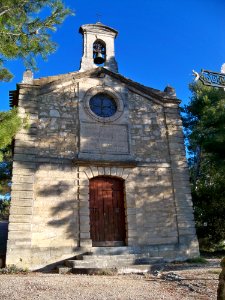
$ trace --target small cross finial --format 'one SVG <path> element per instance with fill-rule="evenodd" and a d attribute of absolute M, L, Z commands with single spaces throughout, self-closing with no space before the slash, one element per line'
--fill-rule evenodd
<path fill-rule="evenodd" d="M 99 13 L 96 14 L 97 20 L 98 21 L 96 22 L 101 23 L 101 19 L 102 15 Z"/>

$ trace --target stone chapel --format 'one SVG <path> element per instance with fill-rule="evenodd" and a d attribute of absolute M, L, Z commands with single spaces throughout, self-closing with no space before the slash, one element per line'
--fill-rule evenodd
<path fill-rule="evenodd" d="M 119 74 L 114 49 L 114 42 L 118 32 L 114 29 L 99 22 L 81 26 L 79 30 L 83 37 L 83 53 L 80 70 L 66 74 L 34 79 L 30 71 L 25 71 L 22 83 L 18 84 L 16 90 L 10 92 L 11 106 L 18 106 L 19 116 L 29 118 L 29 129 L 21 129 L 15 138 L 11 202 L 6 264 L 37 269 L 56 263 L 83 253 L 98 253 L 97 251 L 140 254 L 145 254 L 149 257 L 161 257 L 165 260 L 184 259 L 199 255 L 194 222 L 192 204 L 179 107 L 180 101 L 176 97 L 175 90 L 168 86 L 162 91 L 139 84 Z"/>

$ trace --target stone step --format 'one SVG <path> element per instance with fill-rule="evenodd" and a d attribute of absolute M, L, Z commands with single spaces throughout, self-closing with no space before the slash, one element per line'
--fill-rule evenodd
<path fill-rule="evenodd" d="M 66 265 L 67 267 L 76 268 L 113 268 L 121 266 L 133 265 L 133 262 L 129 260 L 113 261 L 102 260 L 96 261 L 87 261 L 77 260 L 71 261 L 67 261 Z"/>
<path fill-rule="evenodd" d="M 76 268 L 116 268 L 118 265 L 119 264 L 115 262 L 101 261 L 95 262 L 79 261 L 75 261 L 77 260 L 71 261 L 72 260 L 68 261 L 67 261 L 66 265 L 67 267 Z M 125 266 L 129 264 L 129 262 L 123 262 L 125 263 L 120 263 L 120 264 Z"/>
<path fill-rule="evenodd" d="M 146 261 L 151 263 L 153 261 L 160 261 L 164 259 L 161 257 L 153 257 L 148 254 L 131 254 L 113 255 L 97 255 L 93 254 L 91 255 L 82 255 L 82 259 L 86 261 L 96 261 L 104 259 L 105 260 L 116 261 L 125 260 L 129 260 L 134 262 L 139 261 Z"/>
<path fill-rule="evenodd" d="M 128 254 L 132 254 L 139 253 L 139 249 L 135 249 L 132 247 L 124 246 L 120 246 L 122 247 L 92 247 L 91 250 L 93 255 L 117 255 Z"/>
<path fill-rule="evenodd" d="M 58 274 L 68 274 L 72 272 L 72 268 L 60 265 L 58 266 L 57 267 Z"/>
<path fill-rule="evenodd" d="M 144 265 L 157 264 L 164 262 L 162 258 L 155 258 L 143 257 L 139 258 L 135 257 L 125 257 L 127 256 L 121 257 L 119 256 L 112 259 L 110 259 L 107 255 L 106 259 L 103 255 L 101 258 L 95 259 L 95 257 L 90 257 L 90 259 L 86 260 L 67 260 L 65 263 L 67 267 L 74 268 L 114 268 L 122 266 L 140 265 Z"/>
<path fill-rule="evenodd" d="M 132 261 L 128 260 L 113 261 L 105 260 L 88 261 L 78 260 L 68 260 L 66 261 L 66 265 L 67 267 L 76 268 L 114 268 L 120 265 L 126 266 L 127 265 L 131 265 L 132 263 Z"/>
<path fill-rule="evenodd" d="M 92 247 L 92 252 L 78 255 L 73 259 L 67 260 L 65 261 L 66 269 L 60 269 L 61 272 L 67 272 L 67 269 L 77 274 L 114 274 L 139 273 L 143 273 L 150 272 L 153 266 L 156 267 L 160 266 L 164 264 L 164 259 L 146 251 L 137 251 L 141 249 L 136 248 L 126 247 Z"/>
<path fill-rule="evenodd" d="M 91 249 L 91 253 L 94 255 L 114 255 L 133 254 L 147 254 L 150 256 L 160 256 L 160 254 L 159 247 L 153 246 L 143 247 L 135 246 L 137 247 L 125 246 L 121 246 L 119 247 L 92 247 Z M 168 247 L 164 246 L 164 250 L 165 252 Z M 171 246 L 170 246 L 169 250 L 172 251 L 171 248 L 172 250 Z"/>

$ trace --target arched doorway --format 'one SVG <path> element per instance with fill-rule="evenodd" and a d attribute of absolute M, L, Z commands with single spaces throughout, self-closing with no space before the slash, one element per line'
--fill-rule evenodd
<path fill-rule="evenodd" d="M 124 193 L 124 180 L 117 178 L 104 176 L 100 176 L 91 179 L 89 184 L 90 192 L 89 190 L 90 200 L 90 225 L 91 237 L 93 246 L 120 246 L 125 245 L 126 232 L 125 225 L 125 216 Z"/>

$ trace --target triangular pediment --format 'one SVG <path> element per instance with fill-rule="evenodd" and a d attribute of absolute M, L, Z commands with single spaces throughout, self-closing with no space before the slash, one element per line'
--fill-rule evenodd
<path fill-rule="evenodd" d="M 41 94 L 49 93 L 60 88 L 72 85 L 78 80 L 84 78 L 100 78 L 106 75 L 119 82 L 126 85 L 132 92 L 137 93 L 156 102 L 160 103 L 169 102 L 181 102 L 176 97 L 169 94 L 165 92 L 149 87 L 143 85 L 130 79 L 125 77 L 118 73 L 113 72 L 103 67 L 99 67 L 97 68 L 91 69 L 87 71 L 81 72 L 78 71 L 55 76 L 45 77 L 33 80 L 33 85 L 39 86 Z"/>

